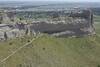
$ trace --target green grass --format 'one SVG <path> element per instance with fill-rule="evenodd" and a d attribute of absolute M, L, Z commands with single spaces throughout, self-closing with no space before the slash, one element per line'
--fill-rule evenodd
<path fill-rule="evenodd" d="M 100 16 L 95 15 L 94 17 L 94 21 L 99 22 L 100 22 Z"/>
<path fill-rule="evenodd" d="M 96 31 L 96 33 L 100 35 L 100 16 L 94 16 L 94 20 L 95 24 L 94 24 Z"/>
<path fill-rule="evenodd" d="M 76 38 L 58 38 L 52 37 L 45 35 L 40 38 L 39 38 L 36 40 L 31 44 L 25 47 L 21 50 L 11 57 L 6 61 L 3 63 L 2 63 L 0 67 L 4 67 L 2 66 L 9 67 L 23 67 L 27 66 L 28 67 L 30 65 L 32 67 L 39 67 L 37 66 L 44 67 L 97 67 L 100 63 L 100 51 L 99 53 L 100 49 L 100 37 L 94 36 L 90 37 Z M 7 55 L 11 54 L 11 50 L 15 50 L 22 45 L 28 41 L 26 38 L 24 40 L 26 41 L 22 42 L 20 41 L 22 40 L 16 39 L 9 42 L 14 43 L 11 45 L 5 43 L 10 43 L 8 42 L 4 43 L 0 43 L 0 56 L 2 56 L 1 60 Z M 18 42 L 15 41 L 17 40 Z"/>
<path fill-rule="evenodd" d="M 34 41 L 29 45 L 25 47 L 12 56 L 3 63 L 0 64 L 0 67 L 99 67 L 100 65 L 100 37 L 98 35 L 100 35 L 100 23 L 98 22 L 99 23 L 95 23 L 95 26 L 97 35 L 94 36 L 91 36 L 79 38 L 60 38 L 52 37 L 47 35 L 43 35 L 43 36 L 39 38 Z M 21 46 L 28 42 L 34 37 L 32 36 L 33 37 L 26 36 L 22 38 L 16 38 L 12 40 L 9 40 L 5 42 L 0 42 L 0 60 L 1 60 L 6 57 Z"/>

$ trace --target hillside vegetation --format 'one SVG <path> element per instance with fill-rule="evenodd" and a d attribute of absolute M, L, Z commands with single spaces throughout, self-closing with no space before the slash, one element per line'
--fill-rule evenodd
<path fill-rule="evenodd" d="M 5 61 L 2 63 L 0 63 L 0 67 L 100 67 L 100 31 L 99 33 L 100 29 L 100 23 L 98 22 L 95 23 L 95 24 L 97 35 L 93 36 L 84 37 L 80 38 L 58 38 L 47 35 L 43 35 L 42 37 L 38 38 L 30 44 L 27 46 L 26 46 L 17 52 Z M 36 38 L 33 36 L 25 36 L 21 38 L 17 38 L 10 40 L 2 42 L 0 42 L 0 61 L 2 60 L 11 54 L 12 54 L 12 52 L 16 50 L 21 46 L 28 42 L 33 38 Z"/>

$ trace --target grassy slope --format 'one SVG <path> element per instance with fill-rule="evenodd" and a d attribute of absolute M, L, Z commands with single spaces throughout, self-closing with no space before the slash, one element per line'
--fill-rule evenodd
<path fill-rule="evenodd" d="M 40 38 L 36 40 L 31 44 L 28 46 L 24 48 L 17 53 L 11 57 L 6 61 L 4 63 L 0 64 L 0 67 L 99 67 L 100 63 L 100 37 L 96 36 L 87 37 L 79 38 L 58 38 L 52 37 L 45 35 Z M 10 40 L 6 42 L 0 42 L 0 60 L 2 60 L 2 59 L 10 54 L 11 54 L 11 52 L 15 50 L 22 45 L 26 43 L 31 39 L 33 38 L 31 37 L 26 37 L 22 38 L 18 38 L 11 40 Z M 99 30 L 100 32 L 100 23 L 96 23 L 95 25 L 96 29 L 96 31 L 98 34 L 98 35 L 100 34 Z"/>
<path fill-rule="evenodd" d="M 100 16 L 96 16 L 94 17 L 95 23 L 96 33 L 100 35 Z"/>

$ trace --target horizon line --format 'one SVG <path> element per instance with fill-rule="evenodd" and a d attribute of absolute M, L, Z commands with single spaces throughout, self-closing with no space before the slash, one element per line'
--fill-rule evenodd
<path fill-rule="evenodd" d="M 22 0 L 19 1 L 15 0 L 8 0 L 10 1 L 3 0 L 5 1 L 0 1 L 1 2 L 70 2 L 74 3 L 75 2 L 75 3 L 80 2 L 84 2 L 82 3 L 86 2 L 84 3 L 88 2 L 86 3 L 90 2 L 90 3 L 94 2 L 98 3 L 96 2 L 100 2 L 100 1 L 52 1 L 53 0 L 49 1 L 42 1 L 38 0 L 38 1 L 26 0 L 22 1 Z"/>

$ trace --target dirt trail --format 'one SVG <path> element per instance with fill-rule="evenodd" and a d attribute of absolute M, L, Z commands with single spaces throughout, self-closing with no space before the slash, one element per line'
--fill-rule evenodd
<path fill-rule="evenodd" d="M 29 40 L 31 41 L 29 42 L 24 45 L 20 47 L 11 54 L 6 57 L 2 60 L 0 60 L 0 64 L 4 62 L 9 59 L 9 58 L 15 54 L 23 48 L 27 46 L 28 45 L 29 45 L 34 41 L 42 36 L 43 35 L 41 35 L 37 36 L 38 37 L 31 39 L 33 40 Z"/>

